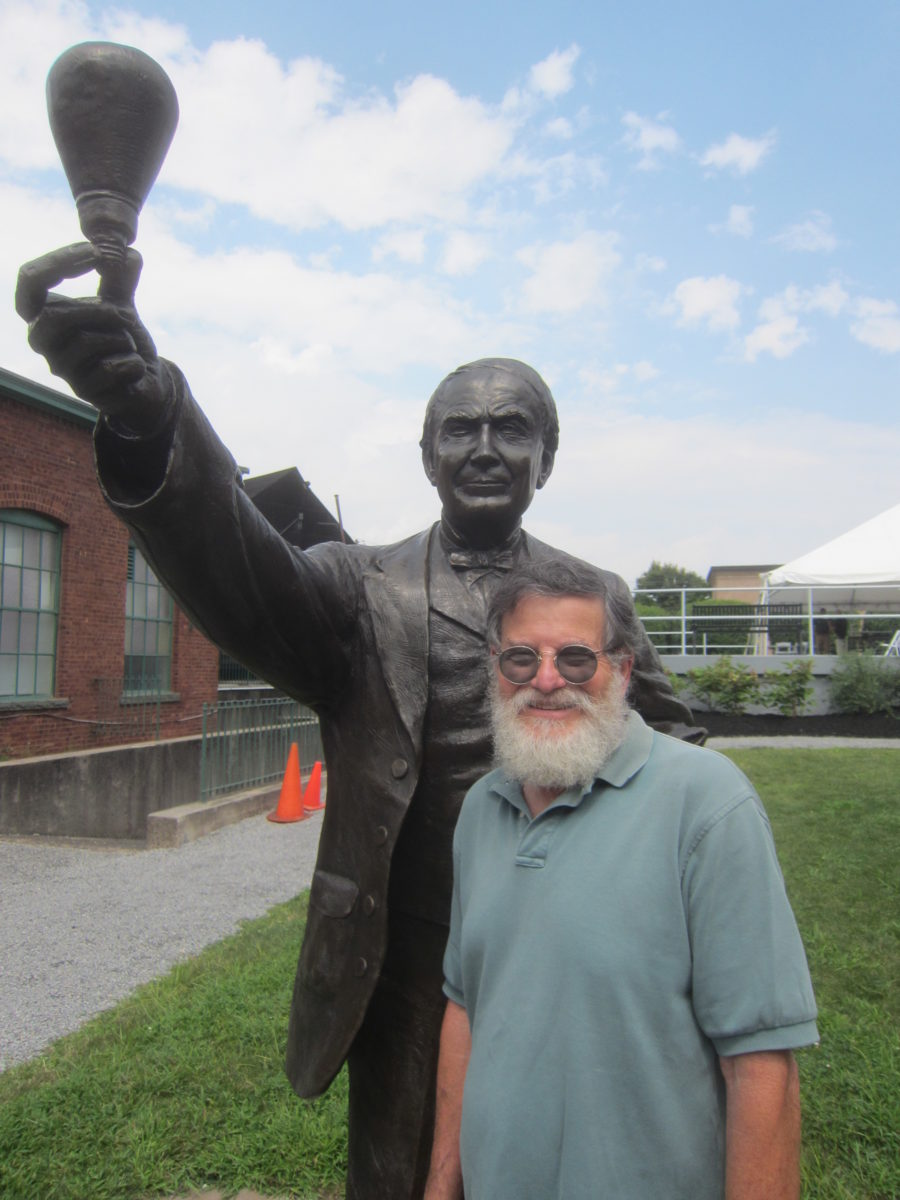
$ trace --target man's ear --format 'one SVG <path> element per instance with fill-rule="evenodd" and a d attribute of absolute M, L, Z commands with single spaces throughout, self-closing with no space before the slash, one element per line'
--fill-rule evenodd
<path fill-rule="evenodd" d="M 423 467 L 426 475 L 432 486 L 436 486 L 436 473 L 433 452 L 433 446 L 426 441 L 421 442 L 421 452 Z"/>
<path fill-rule="evenodd" d="M 536 488 L 539 489 L 543 487 L 549 478 L 552 471 L 555 459 L 555 451 L 549 449 L 545 447 L 542 449 L 540 472 L 536 484 Z"/>

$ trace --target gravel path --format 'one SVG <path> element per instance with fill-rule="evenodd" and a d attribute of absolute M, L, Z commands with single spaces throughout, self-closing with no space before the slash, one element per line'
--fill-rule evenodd
<path fill-rule="evenodd" d="M 869 748 L 892 749 L 900 749 L 900 738 L 876 738 L 805 736 L 785 736 L 770 737 L 750 736 L 725 736 L 709 738 L 706 744 L 710 749 L 771 747 L 776 748 L 846 748 L 865 749 Z"/>
<path fill-rule="evenodd" d="M 0 838 L 0 1070 L 31 1057 L 102 1010 L 111 1007 L 137 987 L 237 930 L 241 921 L 257 917 L 310 885 L 323 814 L 317 813 L 296 824 L 273 824 L 262 816 L 250 818 L 178 848 L 149 850 L 112 844 Z"/>
<path fill-rule="evenodd" d="M 241 921 L 263 915 L 272 905 L 291 898 L 310 884 L 322 817 L 320 812 L 297 824 L 278 825 L 256 816 L 176 849 L 149 850 L 115 845 L 0 838 L 0 1070 L 36 1055 L 50 1043 L 184 959 L 237 930 Z M 772 746 L 782 747 L 875 746 L 900 749 L 899 740 L 805 737 L 752 738 L 723 737 L 710 739 L 710 748 Z"/>

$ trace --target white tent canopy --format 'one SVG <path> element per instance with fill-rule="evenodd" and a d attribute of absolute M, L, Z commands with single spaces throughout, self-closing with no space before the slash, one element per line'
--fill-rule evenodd
<path fill-rule="evenodd" d="M 833 609 L 851 606 L 855 609 L 871 606 L 877 611 L 889 607 L 895 610 L 900 602 L 900 503 L 846 533 L 764 576 L 764 597 L 771 602 L 797 600 L 797 594 L 783 591 L 787 586 L 815 588 L 815 605 Z"/>

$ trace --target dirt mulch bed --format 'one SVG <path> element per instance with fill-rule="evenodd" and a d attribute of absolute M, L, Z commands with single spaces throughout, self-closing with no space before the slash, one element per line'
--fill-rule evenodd
<path fill-rule="evenodd" d="M 900 719 L 886 716 L 844 713 L 790 718 L 775 714 L 741 715 L 694 711 L 695 723 L 707 728 L 710 736 L 762 736 L 767 737 L 790 736 L 824 736 L 874 738 L 900 738 Z"/>

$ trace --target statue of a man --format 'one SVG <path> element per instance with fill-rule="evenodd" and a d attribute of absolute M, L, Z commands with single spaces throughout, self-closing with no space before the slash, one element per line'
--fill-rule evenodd
<path fill-rule="evenodd" d="M 485 641 L 486 605 L 503 574 L 520 559 L 560 555 L 521 529 L 521 517 L 551 473 L 558 442 L 557 412 L 550 391 L 535 370 L 513 359 L 486 359 L 458 368 L 440 384 L 428 404 L 421 444 L 424 469 L 442 500 L 441 522 L 397 544 L 378 547 L 325 543 L 303 553 L 283 540 L 242 492 L 239 470 L 192 398 L 179 368 L 159 357 L 131 302 L 103 298 L 104 291 L 122 296 L 122 280 L 104 280 L 99 298 L 73 300 L 47 293 L 60 282 L 95 267 L 110 272 L 88 245 L 54 252 L 22 268 L 16 306 L 30 324 L 29 342 L 76 391 L 100 410 L 94 441 L 100 486 L 180 605 L 217 645 L 319 714 L 328 775 L 327 803 L 292 1005 L 287 1054 L 288 1075 L 300 1096 L 318 1096 L 348 1059 L 350 1082 L 348 1198 L 398 1200 L 421 1196 L 429 1161 L 439 1029 L 443 1011 L 442 966 L 452 886 L 451 839 L 463 794 L 491 765 Z M 675 698 L 646 637 L 636 654 L 631 694 L 634 705 L 655 727 L 700 740 L 687 709 Z M 130 251 L 127 272 L 135 282 L 140 260 Z M 624 581 L 609 575 L 610 585 L 630 600 Z"/>

